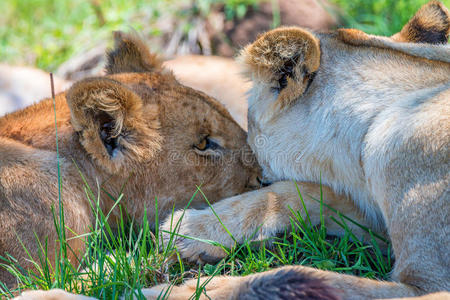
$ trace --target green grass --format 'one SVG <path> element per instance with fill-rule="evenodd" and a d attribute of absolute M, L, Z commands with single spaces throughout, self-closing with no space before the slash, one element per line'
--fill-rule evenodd
<path fill-rule="evenodd" d="M 328 236 L 324 221 L 318 226 L 311 226 L 307 217 L 303 219 L 300 213 L 292 212 L 291 225 L 284 233 L 272 240 L 269 248 L 266 243 L 246 241 L 227 250 L 229 255 L 216 265 L 206 265 L 202 267 L 182 261 L 173 243 L 162 245 L 159 232 L 151 229 L 159 227 L 158 216 L 154 224 L 150 224 L 145 216 L 141 219 L 128 222 L 128 218 L 120 206 L 121 194 L 116 200 L 116 209 L 120 210 L 120 219 L 115 230 L 107 223 L 111 212 L 102 212 L 99 208 L 99 193 L 95 193 L 86 183 L 85 191 L 96 219 L 90 233 L 78 237 L 85 241 L 87 251 L 79 259 L 80 264 L 75 264 L 67 259 L 67 253 L 73 252 L 61 228 L 65 228 L 63 219 L 54 211 L 55 226 L 61 240 L 61 248 L 56 249 L 56 262 L 48 261 L 45 240 L 37 243 L 42 251 L 39 260 L 35 261 L 38 271 L 26 271 L 14 264 L 13 257 L 6 258 L 10 263 L 7 267 L 16 277 L 19 284 L 19 290 L 59 288 L 96 297 L 100 299 L 117 299 L 122 296 L 129 299 L 142 296 L 141 289 L 163 283 L 181 284 L 186 279 L 195 278 L 199 275 L 245 275 L 268 270 L 281 265 L 303 265 L 371 278 L 387 279 L 392 266 L 390 255 L 383 255 L 377 245 L 377 239 L 374 235 L 372 243 L 363 244 L 347 229 L 345 236 L 340 238 Z M 0 284 L 0 296 L 12 296 L 15 291 L 8 290 L 4 285 Z M 337 221 L 345 229 L 348 221 L 345 216 L 341 216 Z M 200 284 L 196 293 L 201 293 L 204 287 Z M 157 202 L 153 209 L 158 212 Z M 213 241 L 202 241 L 216 245 Z M 197 193 L 202 193 L 199 188 L 193 196 Z M 324 199 L 315 199 L 322 203 Z"/>
<path fill-rule="evenodd" d="M 389 36 L 399 31 L 423 4 L 429 2 L 429 0 L 344 0 L 330 0 L 338 6 L 341 13 L 341 22 L 344 27 L 356 28 L 372 34 Z M 450 0 L 441 0 L 447 7 L 450 6 Z"/>
<path fill-rule="evenodd" d="M 140 0 L 108 0 L 104 1 L 94 0 L 7 0 L 0 2 L 0 10 L 2 14 L 0 21 L 0 61 L 16 64 L 31 65 L 49 71 L 53 71 L 62 63 L 75 54 L 79 54 L 102 41 L 110 41 L 111 32 L 115 30 L 128 30 L 132 28 L 146 35 L 159 35 L 160 31 L 155 21 L 166 12 L 170 12 L 180 18 L 187 18 L 186 14 L 193 14 L 198 13 L 207 14 L 210 10 L 212 4 L 223 3 L 229 17 L 240 16 L 245 13 L 247 6 L 256 4 L 259 0 L 207 0 L 195 1 L 194 9 L 187 10 L 183 9 L 183 3 L 190 3 L 190 0 L 160 0 L 156 1 Z"/>
<path fill-rule="evenodd" d="M 123 29 L 130 27 L 140 30 L 146 27 L 145 18 L 138 18 L 138 12 L 142 15 L 151 15 L 157 12 L 157 7 L 147 5 L 149 1 L 141 0 L 92 1 L 76 0 L 63 0 L 59 1 L 47 0 L 12 0 L 10 1 L 0 1 L 0 8 L 2 15 L 0 22 L 0 52 L 2 56 L 1 60 L 12 63 L 34 65 L 40 68 L 50 71 L 54 69 L 74 54 L 95 45 L 98 41 L 107 40 L 112 30 Z M 95 5 L 98 1 L 101 5 Z"/>

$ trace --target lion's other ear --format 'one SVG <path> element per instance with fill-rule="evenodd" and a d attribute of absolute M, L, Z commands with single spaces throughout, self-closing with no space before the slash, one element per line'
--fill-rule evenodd
<path fill-rule="evenodd" d="M 162 62 L 158 59 L 156 55 L 151 53 L 143 41 L 138 37 L 136 33 L 132 34 L 129 34 L 118 31 L 113 33 L 114 37 L 114 48 L 107 52 L 107 57 L 106 70 L 107 74 L 123 73 L 128 72 L 151 72 L 161 68 Z"/>
<path fill-rule="evenodd" d="M 143 105 L 142 99 L 136 94 L 118 81 L 106 78 L 89 78 L 75 83 L 69 90 L 66 95 L 67 102 L 71 112 L 71 121 L 75 131 L 79 133 L 81 143 L 87 152 L 103 167 L 112 173 L 131 168 L 135 165 L 149 160 L 160 148 L 158 109 L 157 105 Z"/>
<path fill-rule="evenodd" d="M 305 92 L 319 67 L 320 63 L 320 44 L 318 38 L 308 31 L 300 28 L 290 27 L 284 27 L 272 30 L 262 35 L 254 42 L 243 49 L 240 58 L 243 62 L 249 74 L 268 83 L 278 85 L 273 87 L 279 91 L 276 105 L 280 108 L 286 107 Z"/>
<path fill-rule="evenodd" d="M 440 1 L 431 1 L 421 7 L 418 11 L 401 30 L 400 32 L 392 36 L 393 40 L 400 42 L 427 43 L 434 44 L 445 44 L 448 42 L 450 31 L 450 15 L 448 10 Z"/>

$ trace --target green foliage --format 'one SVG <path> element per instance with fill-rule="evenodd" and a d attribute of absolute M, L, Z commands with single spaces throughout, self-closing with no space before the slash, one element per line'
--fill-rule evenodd
<path fill-rule="evenodd" d="M 224 248 L 228 256 L 215 265 L 208 264 L 202 267 L 182 262 L 173 241 L 181 220 L 174 224 L 169 245 L 163 245 L 159 232 L 151 229 L 160 227 L 157 216 L 154 224 L 149 224 L 145 212 L 142 219 L 129 222 L 125 212 L 119 208 L 123 194 L 116 199 L 113 208 L 120 211 L 117 228 L 112 228 L 108 222 L 111 212 L 104 214 L 100 208 L 100 195 L 92 190 L 85 181 L 85 192 L 95 217 L 95 222 L 89 233 L 76 237 L 84 240 L 87 250 L 79 259 L 79 265 L 69 260 L 66 253 L 74 253 L 61 229 L 65 227 L 63 219 L 54 212 L 55 226 L 61 238 L 60 249 L 55 249 L 56 261 L 52 262 L 48 259 L 47 242 L 37 240 L 37 247 L 41 249 L 38 261 L 33 261 L 36 269 L 27 271 L 20 268 L 12 257 L 0 258 L 0 267 L 6 267 L 16 278 L 19 285 L 19 290 L 59 288 L 103 299 L 117 299 L 123 296 L 125 299 L 142 298 L 142 289 L 161 283 L 181 284 L 183 280 L 205 275 L 212 276 L 223 275 L 246 275 L 267 270 L 284 265 L 303 265 L 371 278 L 387 279 L 392 267 L 390 252 L 383 254 L 376 243 L 380 240 L 376 235 L 372 235 L 372 241 L 362 242 L 349 231 L 346 224 L 354 221 L 340 214 L 336 222 L 345 229 L 346 233 L 342 238 L 328 237 L 323 214 L 321 224 L 312 227 L 307 213 L 304 218 L 300 213 L 292 211 L 291 225 L 281 237 L 273 238 L 269 243 L 246 241 L 242 244 L 235 244 L 231 249 L 212 241 L 182 236 Z M 0 296 L 11 296 L 15 291 L 8 290 L 0 281 Z M 202 284 L 198 283 L 194 298 L 204 292 L 208 280 Z M 220 224 L 231 234 L 213 210 Z M 204 195 L 199 187 L 190 200 L 198 193 Z M 314 199 L 321 203 L 321 207 L 325 206 L 323 199 Z M 158 201 L 154 208 L 158 217 Z M 303 199 L 299 190 L 299 202 Z M 206 203 L 212 208 L 205 196 Z"/>
<path fill-rule="evenodd" d="M 197 14 L 208 15 L 213 5 L 223 5 L 228 18 L 243 17 L 250 5 L 254 6 L 262 0 L 170 0 L 166 1 L 130 0 L 57 0 L 9 0 L 0 2 L 0 10 L 2 14 L 0 21 L 0 61 L 17 64 L 33 65 L 48 71 L 53 71 L 62 63 L 70 58 L 70 57 L 94 46 L 100 41 L 110 40 L 110 33 L 115 30 L 128 30 L 132 28 L 142 33 L 157 35 L 159 30 L 151 25 L 163 14 L 167 12 L 184 17 L 188 14 Z M 193 9 L 183 9 L 193 4 Z"/>
<path fill-rule="evenodd" d="M 148 7 L 146 0 L 118 0 L 100 1 L 92 0 L 88 1 L 82 0 L 9 0 L 0 2 L 0 10 L 2 14 L 0 21 L 0 46 L 1 60 L 11 63 L 33 65 L 46 70 L 53 70 L 76 52 L 94 45 L 99 41 L 109 38 L 111 31 L 130 26 L 139 31 L 146 25 L 143 18 L 136 18 L 136 12 L 152 14 L 152 7 Z"/>
<path fill-rule="evenodd" d="M 278 26 L 280 22 L 277 0 L 130 0 L 57 0 L 2 0 L 0 4 L 2 15 L 0 19 L 0 61 L 16 64 L 33 65 L 48 71 L 53 71 L 62 63 L 75 54 L 81 53 L 93 46 L 100 41 L 109 41 L 111 30 L 128 30 L 132 28 L 147 34 L 159 35 L 159 29 L 150 25 L 164 13 L 168 13 L 186 18 L 186 14 L 199 14 L 206 17 L 214 5 L 223 5 L 225 14 L 228 19 L 241 18 L 245 15 L 250 7 L 257 7 L 260 2 L 266 1 L 271 2 L 274 10 L 273 26 Z M 390 35 L 398 32 L 401 28 L 420 6 L 429 0 L 329 0 L 335 4 L 343 26 L 357 28 L 372 34 Z M 443 0 L 444 4 L 450 6 L 450 0 Z M 184 9 L 190 6 L 194 9 Z"/>
<path fill-rule="evenodd" d="M 338 8 L 338 12 L 341 16 L 341 21 L 344 27 L 356 28 L 368 33 L 389 36 L 401 30 L 402 26 L 410 19 L 421 6 L 430 0 L 331 0 L 332 3 L 336 4 Z M 450 3 L 450 0 L 444 0 L 443 3 L 448 7 Z"/>
<path fill-rule="evenodd" d="M 193 1 L 195 5 L 194 5 L 203 15 L 207 15 L 210 12 L 213 5 L 223 5 L 226 18 L 229 19 L 237 18 L 240 19 L 244 17 L 247 12 L 249 7 L 255 7 L 261 2 L 268 1 L 266 0 L 196 0 L 198 1 Z"/>

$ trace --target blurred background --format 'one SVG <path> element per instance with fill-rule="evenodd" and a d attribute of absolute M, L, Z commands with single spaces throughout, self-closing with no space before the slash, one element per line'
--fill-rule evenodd
<path fill-rule="evenodd" d="M 34 66 L 47 71 L 55 70 L 72 57 L 102 44 L 111 42 L 110 32 L 114 30 L 129 30 L 133 28 L 149 40 L 153 50 L 162 52 L 168 56 L 190 53 L 232 56 L 236 49 L 244 45 L 254 38 L 257 33 L 281 25 L 300 25 L 319 30 L 324 30 L 335 27 L 354 27 L 373 34 L 390 35 L 400 30 L 402 26 L 426 0 L 243 0 L 116 0 L 2 0 L 0 4 L 0 61 L 15 64 Z"/>
<path fill-rule="evenodd" d="M 34 76 L 27 77 L 31 69 L 12 69 L 11 65 L 32 67 L 48 72 L 55 72 L 58 78 L 57 89 L 63 89 L 67 83 L 87 76 L 101 73 L 103 65 L 103 53 L 112 43 L 111 32 L 115 30 L 135 31 L 147 41 L 151 49 L 167 59 L 189 54 L 216 55 L 226 57 L 233 57 L 241 47 L 252 41 L 260 33 L 281 25 L 297 25 L 321 31 L 342 27 L 351 27 L 360 29 L 368 33 L 383 35 L 391 35 L 399 30 L 426 0 L 196 0 L 15 0 L 1 0 L 0 5 L 1 16 L 0 21 L 0 106 L 7 107 L 7 101 L 12 103 L 25 102 L 41 97 L 31 86 L 27 87 L 22 84 L 17 88 L 27 95 L 5 96 L 6 90 L 18 84 L 17 81 L 39 81 L 37 77 L 40 73 L 37 69 Z M 448 7 L 450 0 L 443 0 Z"/>

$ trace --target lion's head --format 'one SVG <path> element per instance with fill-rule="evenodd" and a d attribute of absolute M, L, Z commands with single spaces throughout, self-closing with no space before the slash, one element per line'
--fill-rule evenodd
<path fill-rule="evenodd" d="M 250 190 L 256 187 L 259 169 L 252 153 L 246 142 L 246 134 L 219 102 L 203 93 L 182 85 L 175 79 L 171 72 L 163 68 L 160 62 L 135 35 L 115 32 L 115 48 L 108 53 L 107 76 L 84 79 L 74 84 L 66 95 L 71 114 L 71 122 L 84 149 L 100 168 L 112 176 L 133 176 L 131 188 L 140 190 L 151 200 L 158 196 L 162 207 L 173 205 L 177 200 L 189 198 L 198 185 L 209 200 L 213 201 Z M 143 211 L 139 205 L 135 204 L 133 209 Z M 199 194 L 197 201 L 205 202 Z"/>

